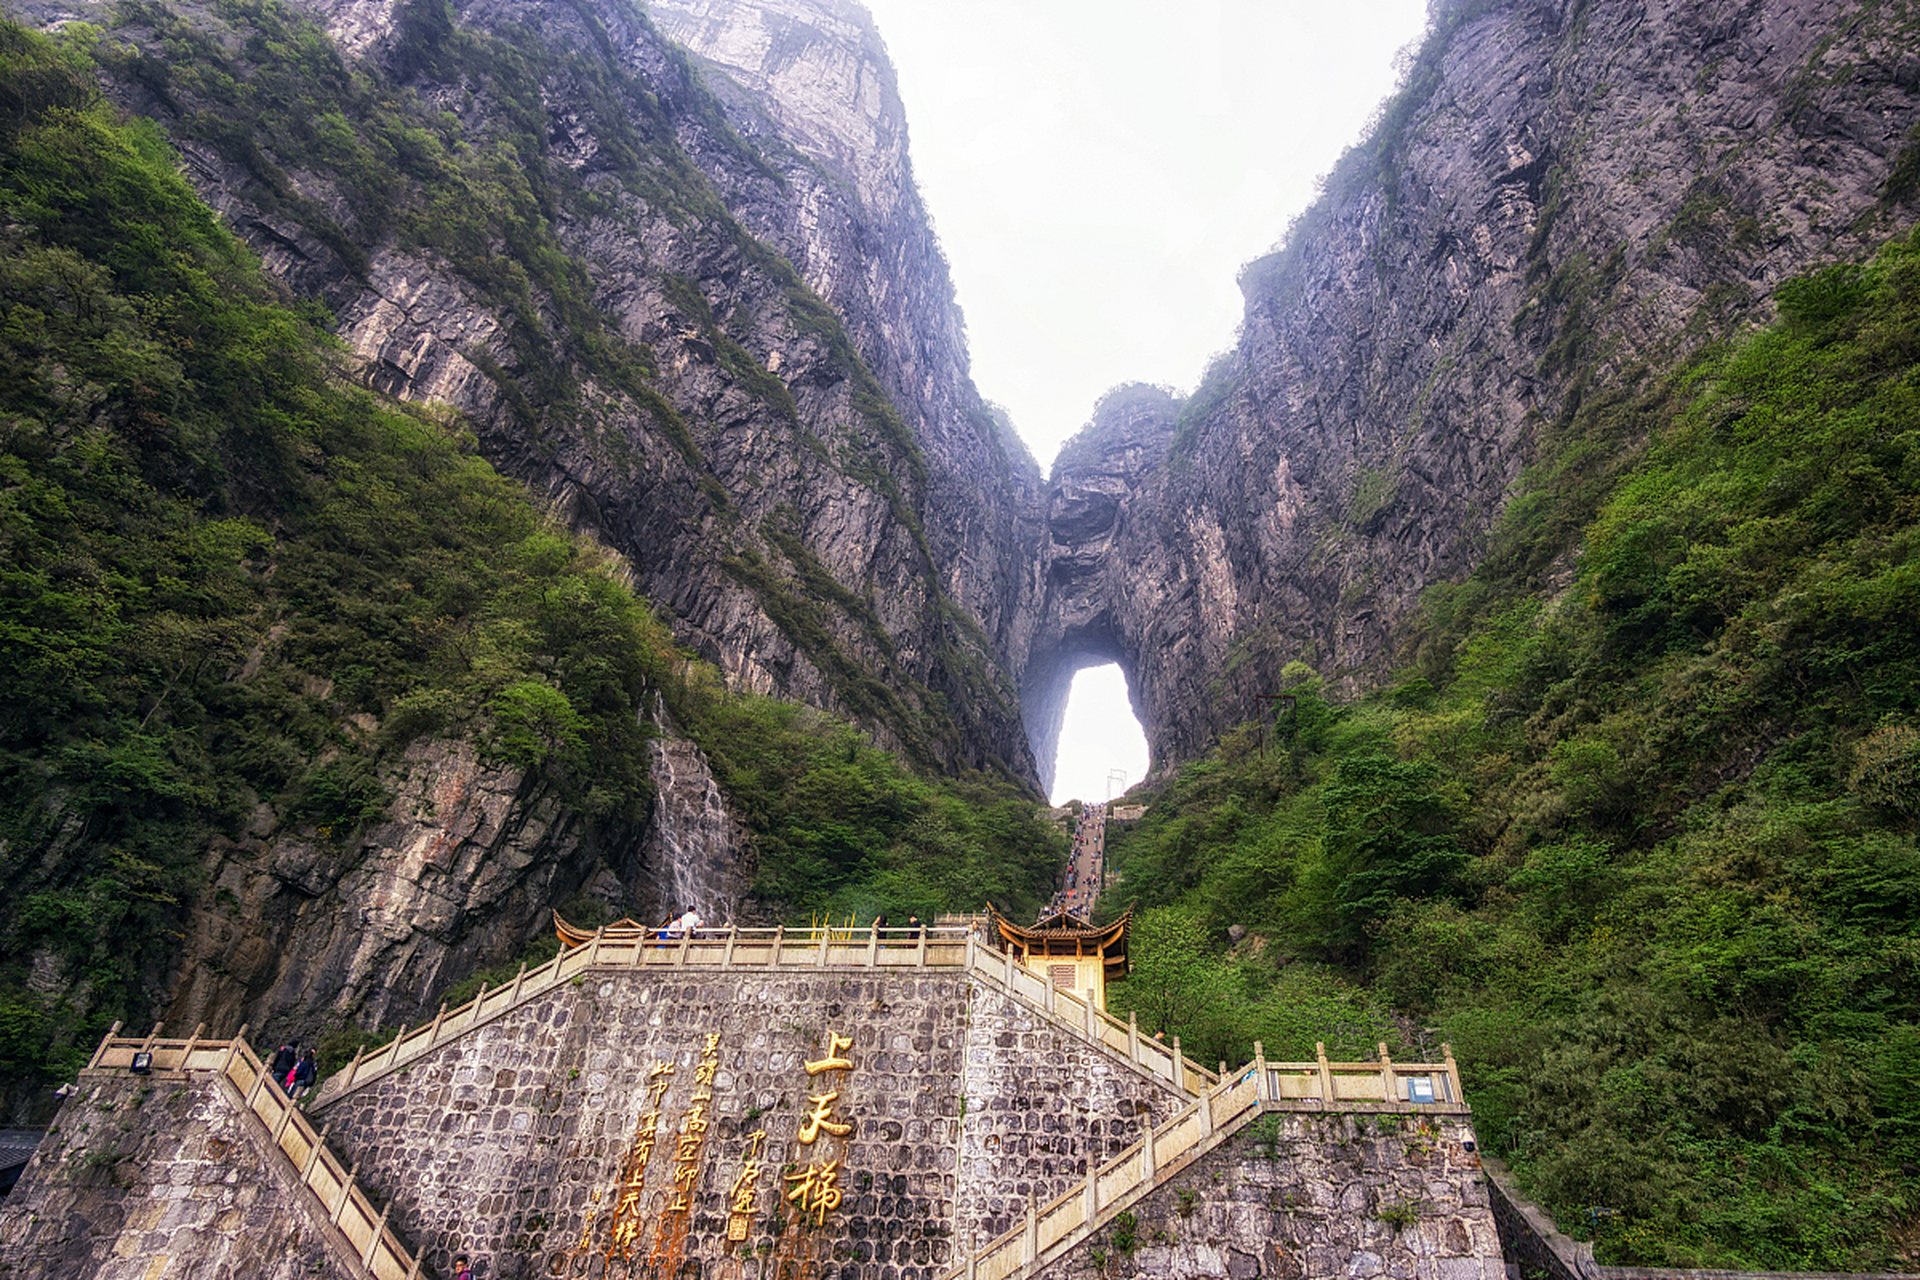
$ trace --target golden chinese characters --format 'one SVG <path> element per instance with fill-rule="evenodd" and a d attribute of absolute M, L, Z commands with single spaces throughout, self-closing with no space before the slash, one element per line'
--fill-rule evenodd
<path fill-rule="evenodd" d="M 712 1086 L 718 1067 L 718 1032 L 706 1036 L 703 1055 L 694 1073 L 695 1089 L 676 1144 L 673 1197 L 665 1210 L 669 1215 L 690 1213 L 693 1190 L 698 1179 L 700 1160 L 709 1127 L 708 1109 L 713 1098 Z"/>
<path fill-rule="evenodd" d="M 825 1161 L 815 1160 L 784 1175 L 787 1185 L 784 1198 L 795 1206 L 802 1221 L 811 1216 L 814 1226 L 824 1226 L 827 1214 L 840 1206 L 843 1194 L 837 1183 L 843 1158 L 837 1157 Z M 812 1146 L 824 1135 L 842 1139 L 852 1131 L 853 1123 L 835 1118 L 834 1105 L 841 1095 L 839 1087 L 808 1096 L 809 1109 L 795 1136 L 800 1146 Z M 827 1056 L 803 1064 L 809 1077 L 832 1071 L 853 1072 L 853 1062 L 847 1055 L 854 1038 L 827 1031 Z"/>
<path fill-rule="evenodd" d="M 743 1241 L 747 1239 L 755 1206 L 757 1180 L 761 1169 L 760 1155 L 766 1136 L 765 1130 L 758 1130 L 748 1135 L 748 1146 L 740 1172 L 729 1189 L 730 1207 L 727 1237 L 729 1241 Z"/>
<path fill-rule="evenodd" d="M 813 1214 L 815 1226 L 824 1226 L 826 1214 L 841 1205 L 842 1193 L 836 1184 L 841 1161 L 836 1159 L 822 1164 L 813 1164 L 786 1176 L 789 1184 L 785 1198 L 795 1204 L 802 1218 Z"/>

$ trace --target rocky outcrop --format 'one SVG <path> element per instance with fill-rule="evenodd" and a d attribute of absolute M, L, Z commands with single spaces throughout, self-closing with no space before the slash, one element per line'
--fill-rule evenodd
<path fill-rule="evenodd" d="M 448 156 L 511 154 L 525 181 L 471 166 L 385 163 L 411 181 L 371 199 L 367 171 L 251 121 L 247 135 L 209 123 L 237 110 L 181 67 L 193 57 L 150 11 L 123 11 L 117 37 L 148 53 L 113 90 L 177 134 L 197 186 L 296 293 L 325 301 L 375 389 L 459 410 L 490 460 L 631 562 L 636 586 L 669 615 L 678 635 L 741 687 L 838 710 L 926 768 L 982 768 L 1034 777 L 1007 656 L 1021 632 L 1039 474 L 1023 446 L 974 391 L 948 274 L 911 177 L 901 104 L 871 20 L 855 6 L 827 3 L 655 6 L 656 18 L 714 57 L 701 72 L 632 0 L 594 4 L 317 0 L 307 7 L 349 63 L 426 108 L 418 124 Z M 253 16 L 193 16 L 210 49 L 241 50 L 236 79 L 267 49 Z M 367 95 L 314 101 L 389 156 L 393 145 Z M 113 24 L 104 10 L 29 0 L 41 22 L 78 15 Z M 306 76 L 300 92 L 327 93 L 327 79 Z"/>
<path fill-rule="evenodd" d="M 411 745 L 384 779 L 395 796 L 383 818 L 352 831 L 283 822 L 270 805 L 260 805 L 250 830 L 210 851 L 209 884 L 183 924 L 183 948 L 163 1017 L 169 1026 L 255 1027 L 265 1039 L 304 1036 L 348 1022 L 370 1028 L 428 1016 L 450 982 L 553 936 L 550 907 L 580 897 L 596 901 L 611 915 L 658 921 L 693 904 L 716 923 L 739 917 L 756 868 L 750 838 L 726 804 L 697 745 L 665 732 L 648 743 L 654 799 L 644 824 L 590 823 L 549 786 L 518 768 L 485 760 L 470 742 L 423 739 Z"/>
<path fill-rule="evenodd" d="M 367 1027 L 418 1017 L 448 982 L 551 931 L 547 908 L 586 887 L 604 867 L 641 862 L 637 831 L 597 832 L 517 769 L 483 762 L 470 744 L 423 740 L 410 746 L 390 779 L 396 794 L 386 819 L 361 829 L 350 849 L 339 844 L 353 833 L 277 826 L 272 810 L 263 805 L 251 831 L 211 852 L 210 886 L 186 921 L 179 975 L 163 1017 L 174 1028 L 254 1026 L 266 1037 L 306 1034 L 351 1020 Z M 644 893 L 641 867 L 627 866 L 630 880 Z M 635 911 L 653 909 L 651 901 L 633 903 Z"/>
<path fill-rule="evenodd" d="M 1033 633 L 1021 682 L 1022 700 L 1034 752 L 1049 792 L 1072 676 L 1083 668 L 1116 662 L 1135 673 L 1163 657 L 1166 649 L 1192 640 L 1186 636 L 1143 637 L 1133 596 L 1148 585 L 1125 572 L 1120 545 L 1125 508 L 1136 489 L 1165 464 L 1180 404 L 1166 389 L 1137 384 L 1109 392 L 1097 406 L 1091 424 L 1063 448 L 1054 463 L 1047 495 L 1046 541 L 1039 584 L 1045 608 Z M 1139 680 L 1131 679 L 1135 715 L 1151 724 L 1155 711 L 1138 700 Z"/>
<path fill-rule="evenodd" d="M 1912 216 L 1920 56 L 1891 13 L 1838 0 L 1524 0 L 1436 6 L 1435 31 L 1369 142 L 1350 151 L 1280 251 L 1245 268 L 1242 338 L 1195 392 L 1164 462 L 1129 484 L 1112 517 L 1082 543 L 1053 534 L 1071 573 L 1049 576 L 1048 623 L 1023 669 L 1028 706 L 1046 709 L 1080 632 L 1064 620 L 1106 601 L 1111 652 L 1127 669 L 1157 763 L 1178 763 L 1255 710 L 1254 695 L 1276 690 L 1285 663 L 1301 658 L 1348 690 L 1379 681 L 1390 669 L 1425 588 L 1469 572 L 1541 434 L 1595 399 L 1632 389 L 1643 370 L 1769 313 L 1769 291 L 1783 278 L 1824 260 L 1859 257 Z M 1055 468 L 1054 513 L 1071 512 L 1071 493 L 1111 429 L 1096 421 Z"/>

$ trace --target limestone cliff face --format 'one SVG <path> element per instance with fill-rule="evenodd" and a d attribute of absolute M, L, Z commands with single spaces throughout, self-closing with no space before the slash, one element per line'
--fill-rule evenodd
<path fill-rule="evenodd" d="M 385 109 L 453 155 L 468 189 L 433 188 L 429 165 L 384 145 L 391 209 L 366 199 L 367 174 L 269 130 L 238 137 L 218 124 L 232 109 L 188 33 L 242 60 L 224 74 L 287 74 L 263 27 L 278 11 L 126 9 L 26 0 L 25 15 L 44 24 L 79 16 L 106 26 L 132 52 L 108 91 L 173 134 L 196 185 L 294 294 L 326 303 L 367 384 L 392 396 L 453 407 L 496 467 L 523 480 L 577 528 L 613 548 L 683 641 L 722 668 L 733 685 L 842 711 L 926 769 L 988 768 L 1029 780 L 1035 775 L 1007 658 L 1030 621 L 1028 570 L 1037 553 L 1038 468 L 972 388 L 952 287 L 910 175 L 900 100 L 869 18 L 842 4 L 659 8 L 656 16 L 713 59 L 701 68 L 635 4 L 322 0 L 300 7 L 335 43 L 289 91 L 323 95 L 351 75 L 363 79 L 335 100 L 342 128 L 376 134 Z M 270 1035 L 420 1017 L 451 979 L 512 954 L 547 929 L 547 907 L 581 892 L 643 919 L 694 904 L 715 921 L 737 916 L 754 868 L 749 844 L 693 744 L 668 736 L 653 744 L 654 810 L 638 828 L 593 826 L 519 771 L 484 764 L 466 743 L 420 743 L 387 779 L 400 799 L 359 833 L 295 834 L 265 807 L 251 830 L 209 854 L 207 887 L 192 911 L 163 1012 L 173 1026 L 250 1024 Z"/>
<path fill-rule="evenodd" d="M 1133 493 L 1165 463 L 1180 403 L 1164 389 L 1132 385 L 1109 393 L 1097 407 L 1091 424 L 1064 447 L 1054 462 L 1046 499 L 1046 538 L 1036 590 L 1045 606 L 1031 640 L 1031 655 L 1022 683 L 1023 706 L 1045 784 L 1051 792 L 1056 751 L 1072 675 L 1081 668 L 1117 660 L 1131 668 L 1135 715 L 1144 723 L 1155 723 L 1159 708 L 1143 703 L 1138 654 L 1178 647 L 1193 637 L 1168 635 L 1158 647 L 1141 633 L 1153 626 L 1151 595 L 1169 587 L 1127 572 L 1122 544 L 1131 536 L 1124 527 Z"/>
<path fill-rule="evenodd" d="M 493 463 L 543 493 L 574 525 L 618 550 L 682 637 L 741 687 L 839 710 L 923 765 L 1034 774 L 1006 656 L 1022 622 L 1023 574 L 1038 526 L 1019 515 L 1041 484 L 1031 457 L 973 390 L 950 280 L 910 176 L 901 103 L 865 12 L 840 4 L 656 6 L 653 17 L 716 59 L 703 74 L 633 0 L 595 4 L 318 0 L 308 7 L 348 60 L 428 105 L 475 151 L 504 148 L 524 170 L 535 217 L 565 266 L 506 242 L 475 260 L 438 250 L 434 211 L 376 227 L 345 176 L 270 136 L 236 147 L 199 138 L 191 120 L 221 104 L 139 82 L 115 86 L 127 103 L 176 130 L 198 186 L 297 294 L 323 298 L 379 391 L 459 409 Z M 222 36 L 244 46 L 243 17 Z M 43 21 L 68 9 L 35 3 Z"/>
<path fill-rule="evenodd" d="M 1253 695 L 1275 689 L 1284 663 L 1301 657 L 1349 689 L 1385 675 L 1424 587 L 1469 571 L 1541 431 L 1592 399 L 1634 386 L 1638 369 L 1770 312 L 1769 291 L 1785 276 L 1826 260 L 1860 256 L 1912 217 L 1920 52 L 1890 12 L 1837 0 L 1524 0 L 1436 7 L 1436 32 L 1370 144 L 1351 151 L 1281 250 L 1244 270 L 1246 312 L 1239 343 L 1184 407 L 1164 459 L 1128 486 L 1100 527 L 1064 538 L 1062 518 L 1089 477 L 1132 473 L 1133 463 L 1104 464 L 1113 426 L 1096 421 L 1054 469 L 1055 570 L 1042 640 L 1026 662 L 1025 687 L 1045 687 L 1087 635 L 1129 669 L 1157 763 L 1177 763 L 1254 710 Z M 1074 629 L 1093 599 L 1110 611 L 1111 624 Z"/>
<path fill-rule="evenodd" d="M 355 175 L 272 136 L 222 136 L 216 76 L 167 75 L 159 8 L 21 0 L 32 21 L 88 17 L 129 50 L 111 92 L 174 131 L 197 184 L 295 294 L 323 299 L 373 387 L 460 410 L 487 456 L 626 558 L 638 587 L 737 685 L 845 711 L 925 767 L 1049 771 L 1068 678 L 1078 665 L 1120 660 L 1162 766 L 1195 754 L 1300 657 L 1351 688 L 1385 674 L 1423 588 L 1469 571 L 1541 431 L 1677 352 L 1767 312 L 1771 287 L 1822 258 L 1857 256 L 1912 213 L 1920 54 L 1891 11 L 1830 0 L 1515 0 L 1438 8 L 1437 31 L 1371 143 L 1352 152 L 1280 252 L 1247 268 L 1242 338 L 1187 403 L 1147 387 L 1110 395 L 1047 483 L 972 387 L 948 274 L 912 184 L 899 99 L 869 18 L 837 0 L 590 0 L 311 0 L 352 70 L 424 106 L 472 183 L 513 210 L 476 230 L 445 203 L 390 216 L 354 192 Z M 399 805 L 344 855 L 278 832 L 270 815 L 213 859 L 167 1016 L 175 1023 L 416 1016 L 443 978 L 537 934 L 546 904 L 579 891 L 639 912 L 705 887 L 709 915 L 726 911 L 747 868 L 694 752 L 663 742 L 655 772 L 670 781 L 646 830 L 587 830 L 539 788 L 442 743 L 403 763 Z M 220 48 L 261 57 L 246 25 L 271 10 L 193 13 Z"/>
<path fill-rule="evenodd" d="M 282 826 L 264 805 L 250 830 L 210 851 L 207 889 L 183 923 L 183 952 L 163 1016 L 176 1029 L 249 1025 L 276 1039 L 350 1021 L 368 1027 L 425 1017 L 449 983 L 551 933 L 549 907 L 580 894 L 602 901 L 613 913 L 660 920 L 693 904 L 716 923 L 737 918 L 754 870 L 749 840 L 726 810 L 697 746 L 669 735 L 652 742 L 655 804 L 643 829 L 587 823 L 545 785 L 516 768 L 484 762 L 470 743 L 423 739 L 410 746 L 388 777 L 397 796 L 383 819 L 353 833 Z"/>
<path fill-rule="evenodd" d="M 1031 567 L 1038 558 L 1040 473 L 1017 435 L 985 405 L 971 381 L 962 320 L 944 259 L 912 176 L 905 116 L 891 65 L 868 13 L 849 0 L 654 0 L 647 11 L 660 33 L 696 52 L 736 131 L 753 142 L 796 150 L 805 162 L 783 165 L 790 200 L 742 202 L 734 212 L 755 235 L 780 246 L 842 318 L 850 336 L 904 415 L 926 463 L 921 516 L 940 589 L 982 629 L 990 646 L 972 684 L 944 689 L 945 693 L 995 704 L 980 708 L 993 731 L 989 749 L 1023 770 L 1029 765 L 1017 707 L 998 669 L 1023 649 L 1033 626 Z"/>

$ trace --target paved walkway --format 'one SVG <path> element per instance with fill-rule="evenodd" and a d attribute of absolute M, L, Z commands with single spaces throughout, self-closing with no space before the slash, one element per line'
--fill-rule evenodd
<path fill-rule="evenodd" d="M 1065 882 L 1040 914 L 1041 920 L 1065 912 L 1091 921 L 1105 874 L 1104 851 L 1107 805 L 1088 805 L 1083 810 L 1073 835 L 1073 848 Z"/>

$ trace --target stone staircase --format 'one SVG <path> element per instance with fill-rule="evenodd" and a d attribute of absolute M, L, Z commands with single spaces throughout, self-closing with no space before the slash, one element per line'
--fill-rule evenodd
<path fill-rule="evenodd" d="M 614 972 L 661 967 L 673 971 L 760 971 L 859 970 L 877 973 L 964 969 L 1059 1026 L 1103 1046 L 1132 1069 L 1152 1075 L 1195 1098 L 1218 1083 L 1218 1075 L 1183 1056 L 1177 1036 L 1170 1045 L 1140 1035 L 1135 1019 L 1122 1022 L 1096 1006 L 1089 996 L 1058 989 L 1005 953 L 984 946 L 974 924 L 938 924 L 913 937 L 877 935 L 872 929 L 732 929 L 664 942 L 650 930 L 608 927 L 597 932 L 589 942 L 559 952 L 554 959 L 532 969 L 523 967 L 514 980 L 453 1009 L 443 1006 L 433 1020 L 402 1031 L 384 1047 L 360 1056 L 321 1085 L 312 1109 L 320 1113 L 347 1094 L 404 1067 L 450 1041 L 498 1019 L 588 971 Z"/>
<path fill-rule="evenodd" d="M 388 1210 L 376 1207 L 358 1186 L 354 1169 L 344 1165 L 326 1145 L 324 1130 L 316 1133 L 307 1117 L 275 1083 L 261 1060 L 244 1038 L 245 1028 L 230 1040 L 202 1040 L 199 1029 L 186 1040 L 159 1039 L 160 1025 L 144 1039 L 119 1037 L 120 1024 L 116 1023 L 97 1049 L 85 1070 L 123 1074 L 135 1068 L 137 1056 L 145 1055 L 144 1073 L 212 1072 L 218 1095 L 259 1122 L 274 1149 L 289 1162 L 296 1177 L 316 1198 L 335 1251 L 355 1275 L 384 1280 L 414 1280 L 421 1272 L 421 1260 L 387 1228 Z"/>
<path fill-rule="evenodd" d="M 1331 1063 L 1320 1044 L 1315 1062 L 1268 1063 L 1257 1041 L 1254 1060 L 1201 1092 L 1192 1103 L 1117 1157 L 1090 1171 L 1082 1187 L 1045 1205 L 1031 1204 L 1025 1222 L 973 1252 L 947 1272 L 946 1280 L 1024 1280 L 1068 1255 L 1164 1183 L 1268 1112 L 1367 1113 L 1467 1116 L 1451 1046 L 1446 1046 L 1442 1063 L 1395 1064 L 1381 1044 L 1377 1063 Z M 1433 1101 L 1409 1101 L 1416 1095 Z"/>
<path fill-rule="evenodd" d="M 611 929 L 461 1006 L 408 1031 L 331 1079 L 314 1103 L 317 1110 L 589 972 L 605 974 L 661 966 L 670 972 L 863 970 L 868 972 L 966 970 L 979 982 L 1067 1032 L 1095 1044 L 1116 1064 L 1153 1077 L 1184 1092 L 1191 1101 L 1127 1150 L 1090 1171 L 1082 1186 L 1047 1204 L 1032 1204 L 1023 1223 L 952 1264 L 944 1280 L 1026 1280 L 1083 1244 L 1156 1189 L 1268 1112 L 1469 1115 L 1450 1047 L 1440 1063 L 1394 1063 L 1381 1044 L 1377 1062 L 1333 1063 L 1320 1045 L 1315 1062 L 1267 1062 L 1260 1044 L 1251 1063 L 1220 1076 L 1190 1061 L 1173 1045 L 1142 1038 L 1134 1021 L 1122 1022 L 985 945 L 970 923 L 936 926 L 911 939 L 835 930 L 737 930 L 663 943 L 647 931 Z M 387 1228 L 387 1213 L 372 1204 L 303 1114 L 272 1081 L 242 1033 L 228 1041 L 176 1040 L 121 1038 L 117 1024 L 95 1053 L 90 1070 L 125 1072 L 143 1052 L 154 1071 L 211 1071 L 229 1102 L 253 1115 L 327 1215 L 340 1251 L 356 1259 L 357 1273 L 389 1280 L 413 1280 L 421 1263 Z"/>

